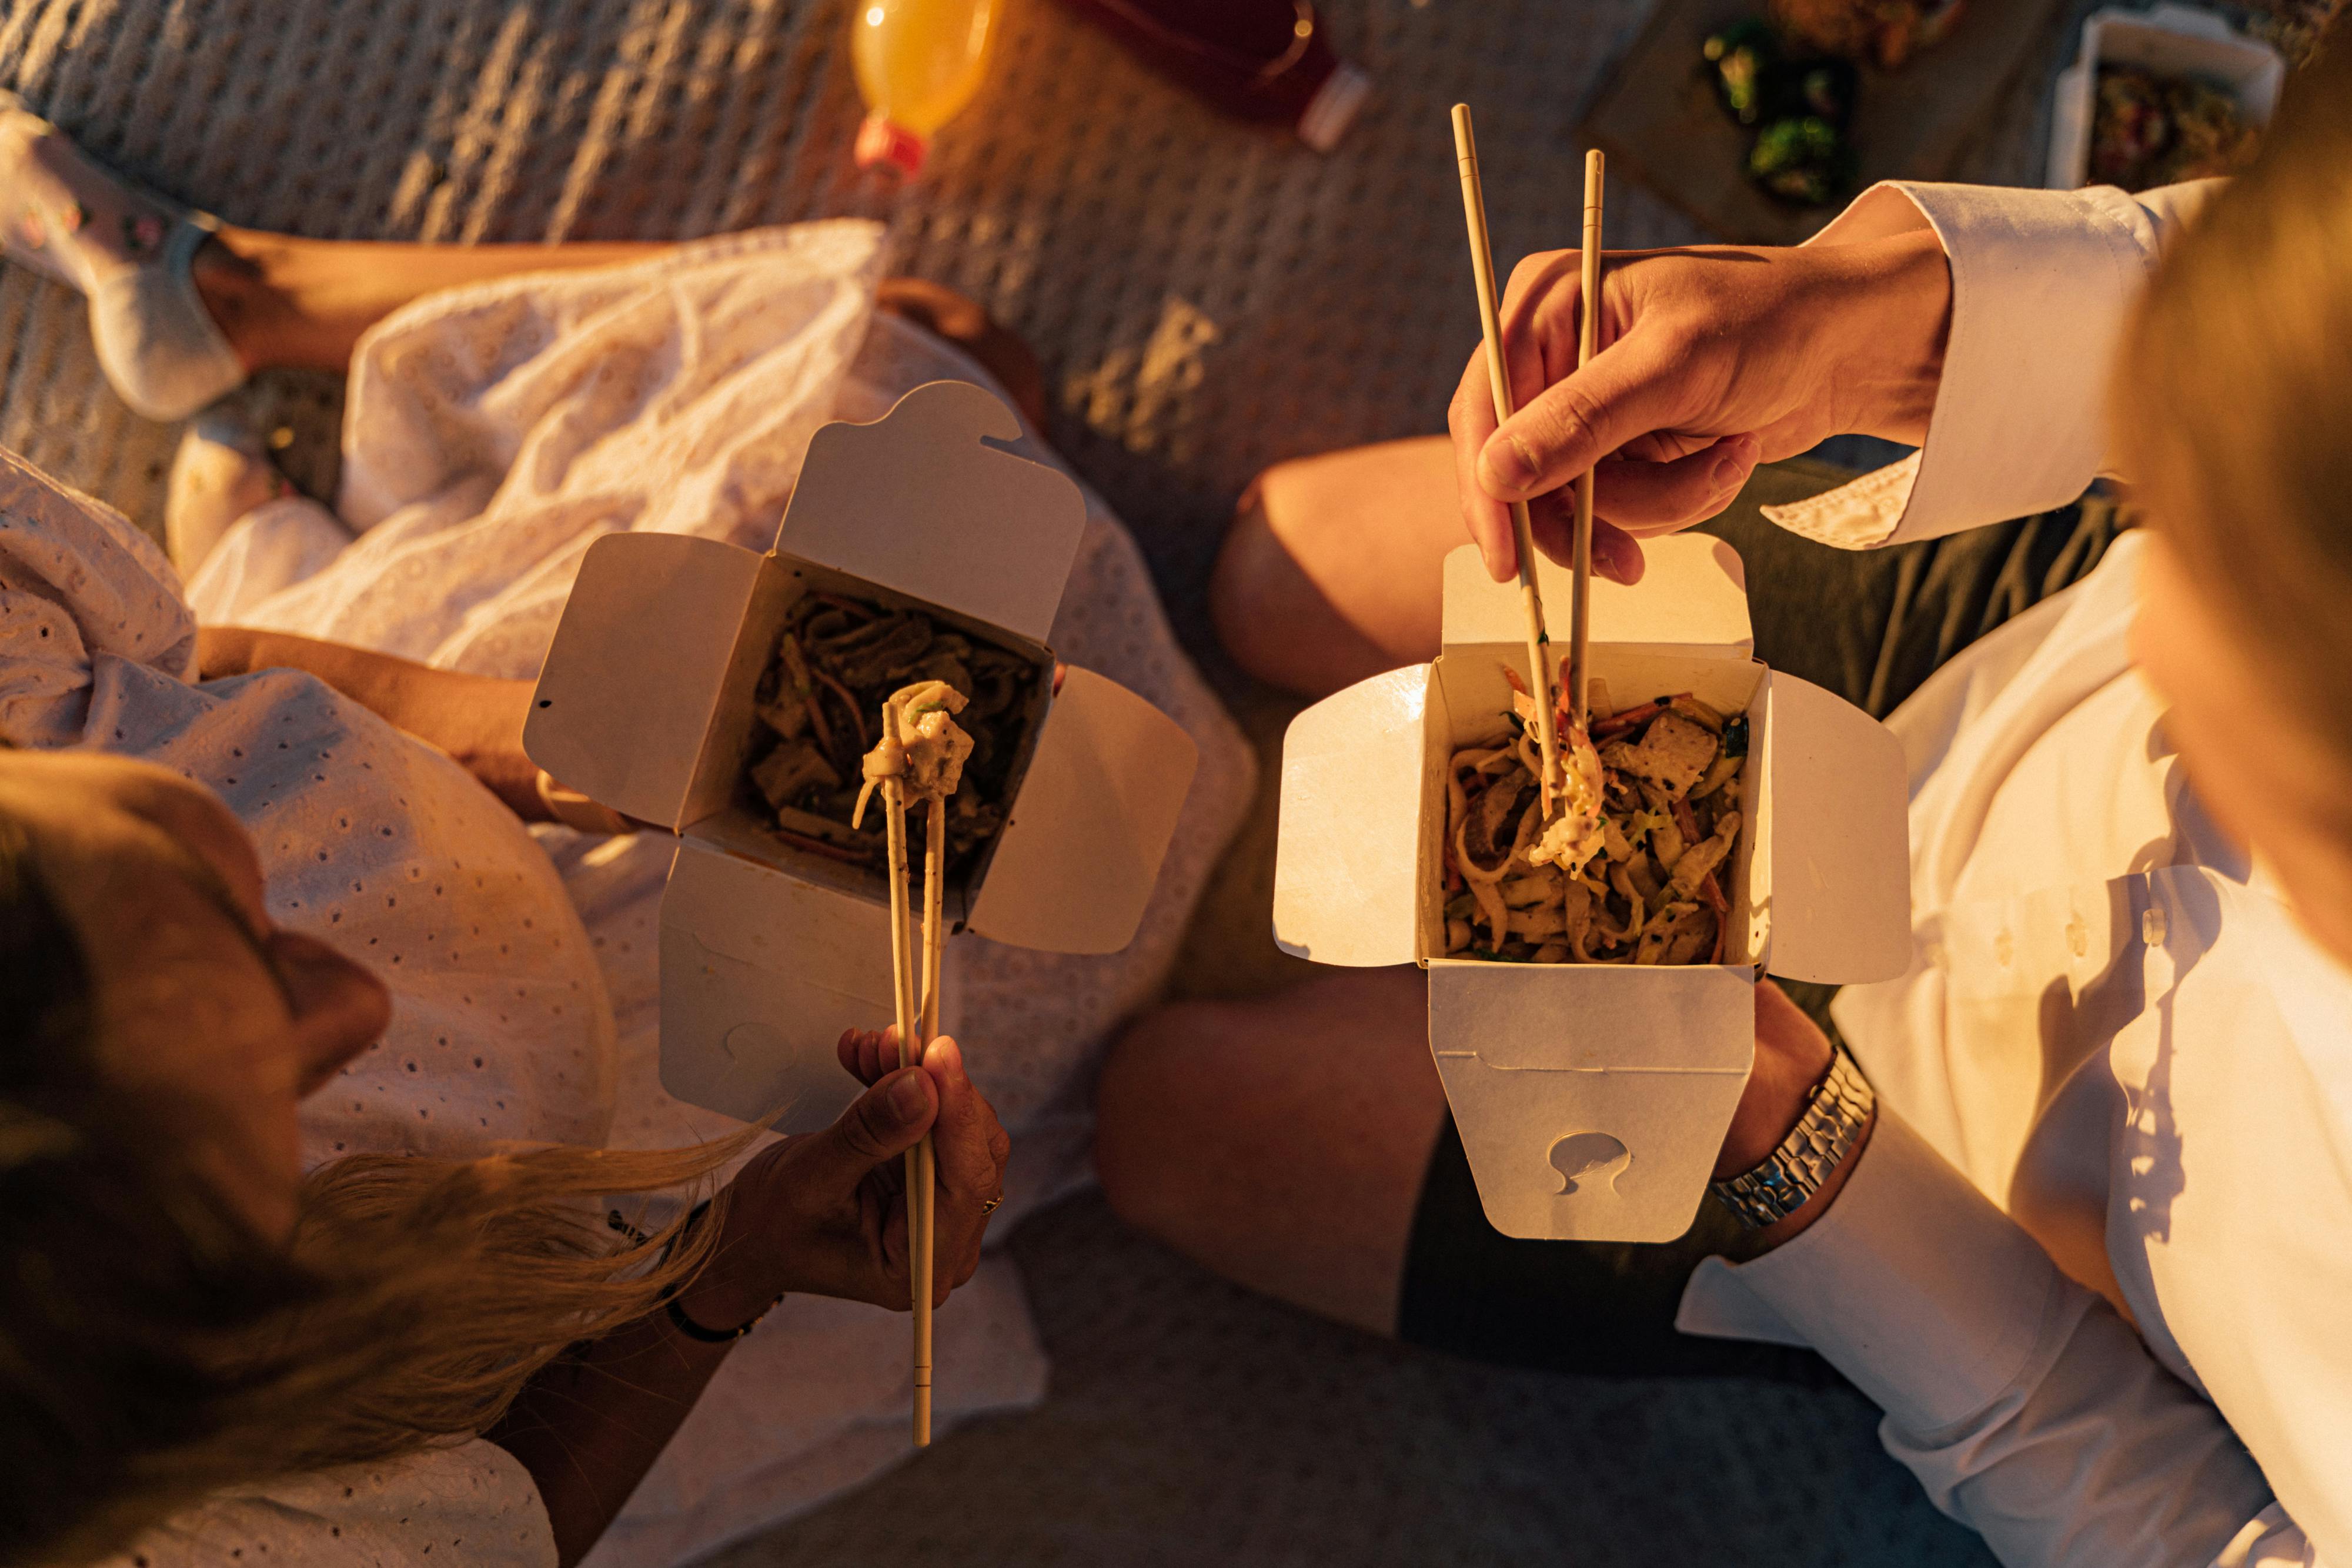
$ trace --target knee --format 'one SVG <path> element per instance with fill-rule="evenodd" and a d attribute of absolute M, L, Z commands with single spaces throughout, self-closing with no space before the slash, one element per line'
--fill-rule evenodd
<path fill-rule="evenodd" d="M 1113 1212 L 1136 1228 L 1165 1238 L 1193 1185 L 1184 1167 L 1185 1151 L 1201 1144 L 1187 1134 L 1200 1111 L 1213 1068 L 1202 1061 L 1204 1043 L 1215 1038 L 1214 1004 L 1192 1003 L 1160 1007 L 1138 1019 L 1115 1042 L 1104 1066 L 1098 1091 L 1096 1160 L 1098 1177 Z"/>
<path fill-rule="evenodd" d="M 1295 611 L 1303 578 L 1299 567 L 1280 538 L 1263 503 L 1263 481 L 1255 481 L 1242 497 L 1214 565 L 1208 595 L 1212 622 L 1223 647 L 1252 676 L 1276 685 L 1288 685 L 1287 640 L 1280 632 Z"/>

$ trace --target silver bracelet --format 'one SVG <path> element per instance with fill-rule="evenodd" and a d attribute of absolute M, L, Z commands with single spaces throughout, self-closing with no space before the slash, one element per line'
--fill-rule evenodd
<path fill-rule="evenodd" d="M 1749 1230 L 1766 1228 L 1790 1216 L 1815 1196 L 1862 1138 L 1875 1105 L 1874 1092 L 1842 1049 L 1834 1051 L 1829 1073 L 1814 1090 L 1798 1125 L 1764 1161 L 1751 1170 L 1711 1185 L 1711 1190 Z"/>

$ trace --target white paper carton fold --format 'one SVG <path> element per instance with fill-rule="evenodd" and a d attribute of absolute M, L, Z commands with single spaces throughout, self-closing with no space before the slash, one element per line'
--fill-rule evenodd
<path fill-rule="evenodd" d="M 1430 666 L 1414 664 L 1360 683 L 1297 716 L 1286 735 L 1282 765 L 1274 927 L 1278 945 L 1297 956 L 1336 966 L 1371 967 L 1412 963 L 1417 958 L 1416 910 L 1420 894 L 1414 827 L 1421 803 L 1426 695 L 1431 681 Z"/>

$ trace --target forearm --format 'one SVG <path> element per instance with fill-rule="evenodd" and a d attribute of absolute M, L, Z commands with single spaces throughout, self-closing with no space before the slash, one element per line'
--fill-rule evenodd
<path fill-rule="evenodd" d="M 1832 362 L 1832 384 L 1826 395 L 1838 430 L 1916 445 L 1925 442 L 1941 381 L 1951 319 L 1952 284 L 1948 260 L 1934 232 L 1924 226 L 1868 241 L 1814 248 L 1808 258 L 1824 276 L 1818 297 L 1825 309 L 1817 329 L 1843 346 Z"/>
<path fill-rule="evenodd" d="M 482 1437 L 504 1448 L 530 1473 L 549 1517 L 562 1565 L 573 1564 L 596 1542 L 642 1480 L 734 1347 L 735 1339 L 700 1339 L 680 1329 L 666 1303 L 618 1331 L 574 1346 L 530 1382 L 502 1419 Z M 757 1322 L 781 1297 L 783 1278 L 781 1253 L 760 1234 L 766 1217 L 757 1194 L 738 1192 L 714 1212 L 725 1228 L 710 1259 L 677 1294 L 677 1307 L 688 1322 L 715 1335 Z"/>
<path fill-rule="evenodd" d="M 484 1437 L 504 1448 L 530 1473 L 550 1521 L 562 1565 L 575 1564 L 604 1533 L 678 1427 L 731 1349 L 730 1344 L 704 1344 L 677 1332 L 660 1311 L 619 1331 L 579 1346 L 541 1372 Z"/>
<path fill-rule="evenodd" d="M 2133 198 L 2110 189 L 2056 193 L 1902 183 L 1873 187 L 1806 247 L 1826 255 L 1901 242 L 1935 245 L 1947 260 L 1949 323 L 1927 415 L 1882 431 L 1923 448 L 1916 460 L 1810 501 L 1767 508 L 1767 517 L 1795 532 L 1843 548 L 1870 548 L 1944 535 L 2065 505 L 2102 474 L 2113 475 L 2105 403 L 2109 374 L 2145 281 L 2200 202 L 2197 188 L 2175 187 Z"/>
<path fill-rule="evenodd" d="M 451 756 L 526 821 L 546 820 L 549 814 L 538 793 L 538 771 L 522 751 L 521 736 L 534 684 L 443 670 L 375 651 L 276 632 L 236 627 L 204 627 L 197 635 L 200 679 L 212 680 L 268 668 L 290 668 L 310 674 L 396 727 Z"/>

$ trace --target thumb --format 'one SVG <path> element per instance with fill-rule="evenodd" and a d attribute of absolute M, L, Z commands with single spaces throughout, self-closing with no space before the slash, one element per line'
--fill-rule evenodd
<path fill-rule="evenodd" d="M 916 1145 L 932 1124 L 938 1102 L 930 1076 L 920 1068 L 909 1066 L 887 1076 L 852 1103 L 829 1128 L 812 1135 L 803 1159 L 809 1179 L 841 1191 L 854 1188 L 867 1174 Z"/>
<path fill-rule="evenodd" d="M 1635 333 L 1609 345 L 1585 365 L 1549 387 L 1503 423 L 1483 447 L 1478 461 L 1478 484 L 1498 500 L 1525 500 L 1552 491 L 1635 438 L 1672 424 L 1681 387 L 1672 359 L 1654 344 L 1663 340 Z"/>

